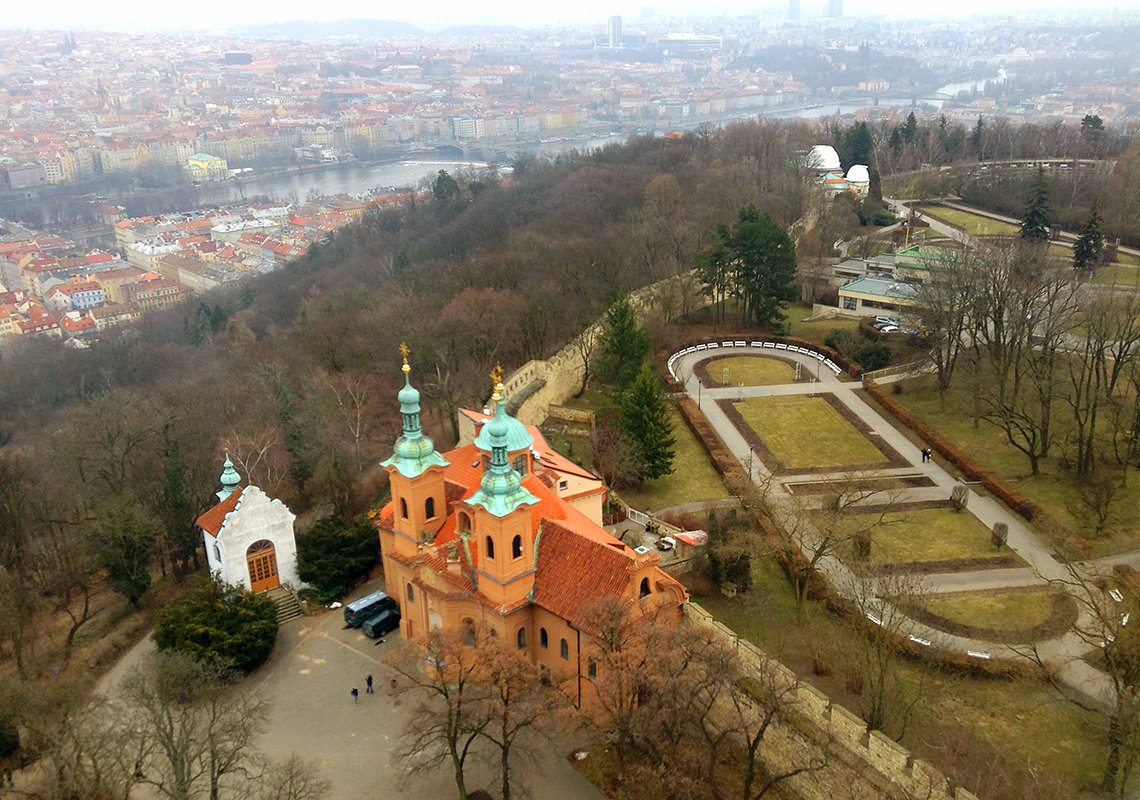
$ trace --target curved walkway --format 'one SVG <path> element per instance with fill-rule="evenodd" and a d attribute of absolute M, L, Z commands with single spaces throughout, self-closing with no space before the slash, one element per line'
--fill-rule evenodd
<path fill-rule="evenodd" d="M 795 509 L 787 483 L 851 479 L 851 471 L 837 470 L 831 473 L 786 471 L 774 476 L 759 458 L 750 458 L 750 446 L 716 401 L 780 395 L 830 394 L 877 437 L 909 462 L 904 469 L 861 470 L 859 475 L 924 475 L 935 487 L 891 490 L 892 498 L 902 502 L 949 498 L 952 489 L 961 483 L 934 459 L 923 464 L 920 449 L 857 394 L 862 384 L 844 379 L 827 369 L 817 370 L 817 360 L 798 353 L 779 351 L 780 358 L 793 359 L 812 368 L 818 376 L 814 383 L 714 388 L 700 387 L 692 369 L 698 362 L 731 355 L 773 355 L 753 348 L 737 348 L 729 350 L 701 351 L 677 358 L 678 374 L 685 377 L 685 389 L 728 448 L 746 469 L 751 460 L 754 484 L 767 487 L 777 515 L 791 514 Z M 990 530 L 997 521 L 1008 525 L 1007 546 L 1030 566 L 1026 569 L 990 570 L 922 576 L 925 583 L 940 591 L 971 592 L 1071 580 L 1068 569 L 1020 518 L 1000 502 L 971 490 L 967 510 Z M 1112 700 L 1110 678 L 1082 660 L 1091 648 L 1075 632 L 1037 643 L 1036 652 L 1056 669 L 1061 681 L 1103 703 Z M 916 622 L 910 637 L 947 650 L 983 657 L 1021 658 L 1025 655 L 1005 645 L 950 635 Z M 852 584 L 853 576 L 838 558 L 826 557 L 819 565 L 835 587 Z M 811 534 L 805 535 L 799 543 L 804 550 L 812 550 Z M 1140 562 L 1140 551 L 1120 558 Z"/>

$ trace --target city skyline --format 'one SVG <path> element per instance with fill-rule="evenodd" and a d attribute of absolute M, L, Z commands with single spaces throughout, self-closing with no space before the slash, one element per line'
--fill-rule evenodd
<path fill-rule="evenodd" d="M 485 24 L 536 27 L 567 24 L 595 26 L 604 33 L 611 18 L 620 15 L 628 26 L 637 27 L 646 8 L 652 8 L 654 16 L 672 18 L 757 15 L 772 19 L 783 19 L 787 12 L 787 1 L 756 3 L 728 1 L 697 6 L 687 3 L 615 4 L 606 0 L 594 0 L 552 8 L 512 2 L 475 10 L 468 4 L 448 0 L 432 5 L 430 9 L 402 10 L 378 14 L 375 5 L 353 0 L 330 7 L 328 13 L 320 14 L 312 4 L 291 0 L 264 7 L 256 5 L 236 6 L 211 0 L 199 4 L 192 20 L 176 11 L 139 0 L 128 0 L 116 6 L 117 15 L 111 24 L 104 9 L 72 0 L 45 6 L 25 4 L 7 10 L 0 29 L 29 29 L 153 31 L 217 31 L 286 22 L 329 21 L 358 18 L 391 20 L 410 24 L 431 31 L 459 25 Z M 973 15 L 1032 14 L 1040 16 L 1074 16 L 1073 7 L 1062 3 L 1042 4 L 1027 0 L 1001 0 L 995 4 L 972 0 L 933 8 L 929 6 L 899 6 L 885 12 L 882 6 L 865 0 L 848 0 L 843 6 L 844 13 L 852 17 L 869 16 L 884 18 L 964 18 Z M 799 3 L 800 19 L 828 17 L 828 0 Z M 1085 19 L 1090 13 L 1137 14 L 1137 9 L 1120 9 L 1119 4 L 1095 4 L 1080 11 Z"/>

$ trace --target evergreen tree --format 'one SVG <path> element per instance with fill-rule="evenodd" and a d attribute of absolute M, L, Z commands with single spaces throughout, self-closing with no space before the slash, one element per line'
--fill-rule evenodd
<path fill-rule="evenodd" d="M 1020 230 L 1020 237 L 1027 240 L 1044 242 L 1050 240 L 1053 217 L 1049 197 L 1047 180 L 1044 167 L 1039 167 L 1031 192 L 1029 201 L 1022 219 Z"/>
<path fill-rule="evenodd" d="M 901 132 L 901 137 L 904 142 L 910 144 L 914 144 L 917 142 L 918 124 L 914 113 L 910 111 Z"/>
<path fill-rule="evenodd" d="M 607 311 L 602 335 L 598 371 L 603 380 L 613 384 L 620 389 L 625 389 L 634 381 L 650 349 L 650 339 L 638 322 L 629 296 L 625 296 L 613 303 Z"/>
<path fill-rule="evenodd" d="M 861 121 L 852 126 L 845 136 L 846 165 L 849 169 L 854 164 L 870 165 L 873 148 L 872 137 L 866 122 Z"/>
<path fill-rule="evenodd" d="M 980 115 L 970 137 L 969 141 L 971 149 L 977 156 L 979 160 L 984 160 L 983 144 L 984 124 L 983 119 Z"/>
<path fill-rule="evenodd" d="M 675 442 L 672 425 L 658 379 L 648 365 L 642 365 L 635 380 L 623 399 L 618 427 L 634 442 L 638 456 L 638 475 L 641 480 L 649 480 L 672 473 Z"/>
<path fill-rule="evenodd" d="M 1103 251 L 1104 243 L 1100 217 L 1096 203 L 1094 202 L 1087 219 L 1081 226 L 1080 235 L 1073 246 L 1073 269 L 1083 271 L 1090 270 L 1100 263 Z"/>
<path fill-rule="evenodd" d="M 742 324 L 775 325 L 784 319 L 782 308 L 798 296 L 794 283 L 796 264 L 795 247 L 787 232 L 768 215 L 760 215 L 754 205 L 742 208 L 730 239 L 736 291 L 742 302 L 741 313 Z"/>
<path fill-rule="evenodd" d="M 150 567 L 159 533 L 159 522 L 132 496 L 125 496 L 107 504 L 99 514 L 97 522 L 91 529 L 99 562 L 107 572 L 108 582 L 115 591 L 123 595 L 135 607 L 151 584 Z"/>
<path fill-rule="evenodd" d="M 327 602 L 341 597 L 355 582 L 366 576 L 379 557 L 379 544 L 375 527 L 367 522 L 350 522 L 333 519 L 325 519 L 318 523 L 307 533 L 296 538 L 298 576 L 315 588 L 317 602 Z"/>

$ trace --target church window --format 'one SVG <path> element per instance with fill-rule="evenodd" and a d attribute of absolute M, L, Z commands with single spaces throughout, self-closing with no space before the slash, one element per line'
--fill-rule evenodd
<path fill-rule="evenodd" d="M 220 563 L 222 560 L 222 556 L 220 548 L 218 544 L 214 543 L 213 547 L 213 551 L 216 561 Z"/>
<path fill-rule="evenodd" d="M 520 535 L 513 536 L 512 545 L 512 558 L 519 558 L 523 555 L 522 548 L 522 540 Z"/>
<path fill-rule="evenodd" d="M 588 662 L 588 677 L 592 679 L 597 678 L 597 664 L 595 660 L 591 659 Z"/>
<path fill-rule="evenodd" d="M 490 560 L 494 560 L 494 541 L 491 536 L 485 536 L 485 545 L 486 557 Z"/>
<path fill-rule="evenodd" d="M 559 491 L 563 491 L 567 490 L 568 486 L 568 481 L 564 480 L 560 480 L 558 484 Z"/>
<path fill-rule="evenodd" d="M 406 594 L 408 602 L 414 602 L 414 586 L 409 582 L 406 586 Z"/>
<path fill-rule="evenodd" d="M 471 523 L 470 518 L 466 513 L 460 512 L 457 517 L 457 531 L 464 532 L 470 531 Z"/>
<path fill-rule="evenodd" d="M 407 503 L 405 498 L 400 498 L 400 510 L 401 518 L 406 519 L 408 518 L 408 510 Z"/>
<path fill-rule="evenodd" d="M 526 453 L 516 456 L 512 463 L 513 469 L 521 474 L 526 474 Z"/>
<path fill-rule="evenodd" d="M 433 497 L 428 497 L 425 502 L 425 519 L 431 519 L 435 517 L 435 503 Z"/>
<path fill-rule="evenodd" d="M 640 597 L 643 598 L 650 594 L 650 589 L 649 582 L 648 578 L 643 578 L 640 585 Z"/>
<path fill-rule="evenodd" d="M 526 636 L 525 627 L 518 629 L 516 639 L 517 637 L 517 647 L 520 649 L 526 647 Z"/>
<path fill-rule="evenodd" d="M 568 642 L 564 637 L 560 642 L 560 657 L 564 660 L 568 660 L 569 655 L 568 650 Z"/>
<path fill-rule="evenodd" d="M 548 648 L 548 632 L 543 626 L 540 630 L 540 646 L 543 650 Z"/>

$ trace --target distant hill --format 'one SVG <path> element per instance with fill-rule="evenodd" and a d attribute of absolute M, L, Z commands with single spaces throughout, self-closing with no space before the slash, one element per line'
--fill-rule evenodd
<path fill-rule="evenodd" d="M 293 40 L 320 39 L 330 37 L 354 36 L 369 39 L 379 39 L 395 37 L 423 36 L 427 33 L 422 29 L 410 24 L 392 20 L 370 19 L 345 19 L 328 21 L 294 21 L 252 26 L 241 28 L 238 32 L 257 38 Z"/>

